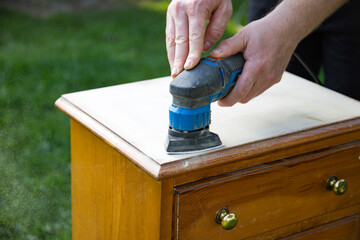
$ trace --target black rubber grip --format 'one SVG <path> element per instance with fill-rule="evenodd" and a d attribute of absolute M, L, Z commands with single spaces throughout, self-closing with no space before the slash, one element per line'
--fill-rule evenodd
<path fill-rule="evenodd" d="M 245 63 L 245 60 L 242 53 L 238 53 L 229 57 L 223 58 L 219 60 L 218 59 L 218 63 L 225 67 L 226 67 L 229 72 L 234 72 L 239 70 L 242 69 Z"/>

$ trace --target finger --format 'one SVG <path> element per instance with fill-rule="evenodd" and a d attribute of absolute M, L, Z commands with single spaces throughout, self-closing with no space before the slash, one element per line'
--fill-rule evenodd
<path fill-rule="evenodd" d="M 222 36 L 224 32 L 228 22 L 232 14 L 232 5 L 230 4 L 231 5 L 221 4 L 216 10 L 213 14 L 208 25 L 206 29 L 204 41 L 204 46 L 203 51 L 208 51 Z"/>
<path fill-rule="evenodd" d="M 247 96 L 243 98 L 240 102 L 242 103 L 246 103 L 260 95 L 275 84 L 279 82 L 280 82 L 281 78 L 274 81 L 268 81 L 268 82 L 264 84 L 263 82 L 261 85 L 260 81 L 257 81 L 249 92 Z"/>
<path fill-rule="evenodd" d="M 175 27 L 175 56 L 172 70 L 171 74 L 173 78 L 174 77 L 180 73 L 183 69 L 183 67 L 189 51 L 189 38 L 188 21 L 187 17 L 184 12 L 183 12 L 176 14 L 176 15 L 174 19 Z"/>
<path fill-rule="evenodd" d="M 231 106 L 238 102 L 247 96 L 252 87 L 255 83 L 257 79 L 257 75 L 252 66 L 250 62 L 246 62 L 244 66 L 243 72 L 239 77 L 234 87 L 230 93 L 224 98 L 218 101 L 219 106 Z"/>
<path fill-rule="evenodd" d="M 173 18 L 168 14 L 167 16 L 166 29 L 166 43 L 167 55 L 170 66 L 170 69 L 172 69 L 174 64 L 175 52 L 175 26 Z"/>
<path fill-rule="evenodd" d="M 216 58 L 222 58 L 230 56 L 235 54 L 239 52 L 244 52 L 245 49 L 247 44 L 247 38 L 245 32 L 241 29 L 237 34 L 232 37 L 221 42 L 214 50 L 210 52 L 210 55 Z"/>
<path fill-rule="evenodd" d="M 200 59 L 203 48 L 204 38 L 205 34 L 206 22 L 205 17 L 201 16 L 197 16 L 189 15 L 189 54 L 186 61 L 184 68 L 186 69 L 190 69 L 197 65 Z"/>
<path fill-rule="evenodd" d="M 240 103 L 244 103 L 243 104 L 248 102 L 262 93 L 269 87 L 267 86 L 261 86 L 261 85 L 260 81 L 257 81 L 251 88 L 246 96 L 240 100 L 239 101 Z"/>

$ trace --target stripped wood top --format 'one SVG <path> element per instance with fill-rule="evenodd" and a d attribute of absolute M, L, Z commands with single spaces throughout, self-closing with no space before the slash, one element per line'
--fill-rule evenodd
<path fill-rule="evenodd" d="M 277 84 L 258 97 L 246 104 L 240 104 L 227 108 L 220 107 L 214 102 L 211 107 L 212 115 L 210 130 L 218 134 L 224 144 L 222 148 L 206 152 L 177 155 L 169 155 L 165 150 L 164 145 L 169 124 L 168 111 L 172 99 L 169 90 L 170 77 L 161 78 L 91 90 L 74 93 L 66 94 L 57 100 L 56 106 L 104 140 L 150 174 L 157 178 L 175 174 L 178 172 L 194 170 L 197 165 L 195 161 L 201 161 L 202 165 L 206 164 L 207 156 L 211 155 L 213 160 L 215 152 L 221 159 L 228 149 L 235 149 L 240 146 L 247 146 L 251 148 L 253 143 L 266 142 L 272 148 L 270 139 L 275 139 L 281 136 L 292 136 L 284 140 L 284 144 L 290 144 L 292 140 L 301 141 L 299 133 L 346 121 L 350 122 L 346 127 L 360 128 L 360 102 L 285 72 L 281 82 Z M 161 172 L 165 165 L 167 167 L 166 174 Z M 169 167 L 173 164 L 177 167 L 169 171 Z M 257 149 L 256 154 L 261 153 L 261 149 Z M 336 134 L 337 128 L 330 134 Z M 325 131 L 333 131 L 329 129 Z"/>

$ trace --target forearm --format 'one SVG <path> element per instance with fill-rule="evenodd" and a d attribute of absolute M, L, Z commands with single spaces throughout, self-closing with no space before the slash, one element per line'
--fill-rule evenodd
<path fill-rule="evenodd" d="M 328 17 L 349 0 L 330 0 L 332 1 L 324 0 L 284 0 L 272 11 L 266 17 L 271 23 L 276 25 L 279 31 L 286 31 L 282 33 L 284 33 L 294 40 L 298 42 L 308 35 L 310 33 L 317 27 Z"/>
<path fill-rule="evenodd" d="M 257 96 L 276 83 L 280 81 L 288 63 L 299 42 L 323 22 L 328 17 L 344 4 L 348 1 L 345 0 L 283 0 L 275 9 L 266 16 L 250 23 L 243 28 L 234 36 L 221 42 L 210 54 L 213 57 L 221 58 L 229 56 L 239 52 L 242 52 L 246 60 L 243 71 L 235 85 L 234 89 L 223 99 L 218 103 L 223 106 L 231 106 L 237 102 L 245 103 Z"/>

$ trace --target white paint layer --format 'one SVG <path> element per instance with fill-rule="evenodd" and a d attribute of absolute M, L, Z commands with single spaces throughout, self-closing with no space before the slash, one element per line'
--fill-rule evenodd
<path fill-rule="evenodd" d="M 347 97 L 300 78 L 289 73 L 284 73 L 282 81 L 268 90 L 263 94 L 246 104 L 238 104 L 229 108 L 219 107 L 216 103 L 212 103 L 212 123 L 209 129 L 219 135 L 225 147 L 232 147 L 320 126 L 353 118 L 360 117 L 360 102 Z M 157 79 L 68 94 L 62 95 L 65 99 L 148 156 L 160 165 L 166 163 L 190 157 L 187 155 L 168 155 L 163 147 L 167 135 L 168 125 L 168 109 L 172 100 L 169 91 L 170 76 Z M 198 155 L 202 153 L 194 153 Z"/>

